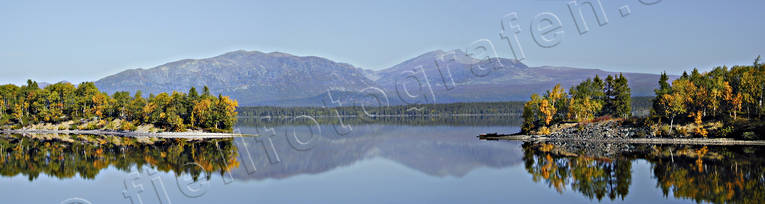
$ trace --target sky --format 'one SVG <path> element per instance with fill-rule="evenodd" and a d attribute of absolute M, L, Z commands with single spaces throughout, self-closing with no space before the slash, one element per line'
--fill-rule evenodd
<path fill-rule="evenodd" d="M 466 49 L 475 41 L 485 39 L 493 44 L 499 57 L 514 58 L 507 40 L 500 38 L 501 20 L 507 14 L 516 12 L 521 30 L 517 37 L 526 55 L 525 63 L 530 66 L 546 65 L 604 69 L 610 71 L 656 73 L 664 71 L 674 74 L 696 67 L 705 71 L 720 65 L 751 64 L 756 55 L 765 54 L 764 0 L 715 1 L 707 0 L 601 0 L 608 20 L 607 24 L 599 26 L 591 10 L 582 9 L 590 31 L 580 35 L 568 7 L 569 0 L 375 1 L 330 0 L 318 1 L 119 1 L 30 1 L 0 1 L 0 83 L 22 83 L 28 79 L 50 82 L 67 81 L 73 82 L 92 81 L 133 68 L 149 68 L 177 60 L 206 58 L 237 50 L 277 51 L 303 56 L 318 56 L 372 70 L 383 69 L 432 50 Z M 533 19 L 543 12 L 560 18 L 562 32 L 558 45 L 546 48 L 537 45 L 531 33 Z M 622 16 L 618 8 L 629 7 L 630 15 Z M 656 3 L 647 6 L 640 1 Z"/>

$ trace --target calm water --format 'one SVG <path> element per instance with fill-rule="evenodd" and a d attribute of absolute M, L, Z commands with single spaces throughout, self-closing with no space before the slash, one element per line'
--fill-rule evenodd
<path fill-rule="evenodd" d="M 2 174 L 0 189 L 4 203 L 60 203 L 64 201 L 86 201 L 93 203 L 368 203 L 585 203 L 593 202 L 642 203 L 694 203 L 698 201 L 721 202 L 763 202 L 765 191 L 764 164 L 758 156 L 764 153 L 761 147 L 641 146 L 612 145 L 524 144 L 519 142 L 478 140 L 475 135 L 484 132 L 516 132 L 518 127 L 493 120 L 472 118 L 462 122 L 419 121 L 408 125 L 404 122 L 364 123 L 312 126 L 308 125 L 269 123 L 260 127 L 255 123 L 240 123 L 239 130 L 243 133 L 260 134 L 262 137 L 207 140 L 191 140 L 171 139 L 152 141 L 110 137 L 68 136 L 61 139 L 39 136 L 35 138 L 7 135 L 0 139 Z M 604 150 L 631 150 L 626 153 Z"/>

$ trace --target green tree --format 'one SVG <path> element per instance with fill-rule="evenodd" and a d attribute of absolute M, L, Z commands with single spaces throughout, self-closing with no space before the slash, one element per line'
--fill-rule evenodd
<path fill-rule="evenodd" d="M 77 111 L 78 111 L 77 116 L 85 118 L 90 118 L 95 116 L 95 105 L 93 102 L 93 97 L 100 93 L 93 82 L 84 82 L 79 85 L 75 91 L 75 96 L 77 99 L 75 106 Z"/>
<path fill-rule="evenodd" d="M 228 96 L 218 95 L 218 101 L 215 109 L 216 113 L 214 113 L 218 119 L 216 122 L 216 129 L 220 129 L 226 131 L 231 131 L 236 123 L 237 119 L 237 114 L 236 109 L 238 106 L 238 102 L 229 98 Z"/>
<path fill-rule="evenodd" d="M 203 91 L 202 98 L 211 98 L 214 96 L 212 96 L 210 91 L 208 87 L 206 86 L 204 86 Z"/>
<path fill-rule="evenodd" d="M 190 100 L 195 101 L 199 98 L 199 95 L 195 87 L 191 87 L 189 91 L 188 96 Z M 209 90 L 208 91 L 209 93 Z"/>
<path fill-rule="evenodd" d="M 669 78 L 665 71 L 663 72 L 660 77 L 659 83 L 659 87 L 658 89 L 654 89 L 655 95 L 656 96 L 653 100 L 653 105 L 652 114 L 660 118 L 668 118 L 668 116 L 664 114 L 667 112 L 664 108 L 665 106 L 661 102 L 663 95 L 672 93 L 671 92 L 671 86 L 668 81 L 669 81 Z"/>
<path fill-rule="evenodd" d="M 146 104 L 146 100 L 142 97 L 142 93 L 141 91 L 137 91 L 134 96 L 130 102 L 128 109 L 127 119 L 130 121 L 137 121 L 141 122 L 144 117 L 143 116 L 143 108 Z"/>
<path fill-rule="evenodd" d="M 539 111 L 539 107 L 542 101 L 541 97 L 537 94 L 533 94 L 528 102 L 525 103 L 522 115 L 523 119 L 522 132 L 527 133 L 538 127 L 539 123 L 542 117 Z"/>
<path fill-rule="evenodd" d="M 114 103 L 113 110 L 110 111 L 114 113 L 113 117 L 117 117 L 121 119 L 127 119 L 129 112 L 130 103 L 132 99 L 129 92 L 115 92 L 112 96 L 113 100 L 114 98 Z"/>
<path fill-rule="evenodd" d="M 628 84 L 628 80 L 620 73 L 618 77 L 614 81 L 613 90 L 612 94 L 613 94 L 611 101 L 611 105 L 613 109 L 612 111 L 615 115 L 619 117 L 626 118 L 631 116 L 631 90 Z"/>

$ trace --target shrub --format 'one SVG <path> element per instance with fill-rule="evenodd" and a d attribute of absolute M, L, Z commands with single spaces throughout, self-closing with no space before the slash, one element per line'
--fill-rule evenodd
<path fill-rule="evenodd" d="M 753 140 L 758 138 L 758 137 L 755 133 L 750 131 L 751 132 L 744 132 L 742 135 L 743 138 L 749 140 Z"/>
<path fill-rule="evenodd" d="M 668 125 L 661 125 L 659 129 L 660 129 L 660 134 L 658 135 L 670 136 L 668 135 L 672 134 L 672 127 L 671 127 Z"/>
<path fill-rule="evenodd" d="M 92 123 L 88 123 L 86 124 L 84 129 L 87 130 L 94 130 L 99 128 L 97 128 L 98 124 L 96 123 L 90 122 Z"/>
<path fill-rule="evenodd" d="M 174 114 L 167 118 L 169 124 L 169 128 L 168 129 L 172 131 L 179 132 L 185 130 L 185 126 L 183 123 L 183 119 L 177 115 L 174 115 Z"/>
<path fill-rule="evenodd" d="M 647 120 L 645 119 L 635 117 L 631 117 L 621 121 L 621 124 L 624 126 L 640 127 L 648 125 Z"/>
<path fill-rule="evenodd" d="M 547 135 L 551 134 L 551 132 L 549 128 L 547 127 L 543 127 L 538 130 L 538 134 L 543 135 Z"/>
<path fill-rule="evenodd" d="M 596 118 L 590 121 L 593 123 L 595 123 L 605 121 L 611 120 L 613 118 L 609 115 L 604 115 L 606 116 L 601 116 Z"/>
<path fill-rule="evenodd" d="M 110 130 L 116 130 L 118 129 L 117 125 L 118 127 L 118 123 L 115 119 L 115 121 L 108 122 L 105 127 L 105 129 Z"/>
<path fill-rule="evenodd" d="M 700 127 L 696 127 L 696 129 L 694 131 L 696 134 L 702 137 L 705 137 L 706 138 L 708 134 L 708 131 L 702 126 L 698 126 Z"/>
<path fill-rule="evenodd" d="M 75 130 L 80 129 L 78 124 L 74 123 L 72 124 L 70 124 L 69 127 L 70 130 Z"/>
<path fill-rule="evenodd" d="M 135 131 L 137 128 L 133 123 L 128 121 L 124 121 L 121 125 L 120 129 L 124 131 Z"/>
<path fill-rule="evenodd" d="M 677 127 L 677 133 L 681 135 L 686 137 L 690 136 L 688 129 L 683 127 L 679 127 L 678 129 Z"/>
<path fill-rule="evenodd" d="M 718 133 L 719 136 L 722 137 L 727 137 L 732 136 L 732 134 L 734 131 L 734 127 L 730 126 L 726 126 L 726 127 L 720 129 Z"/>

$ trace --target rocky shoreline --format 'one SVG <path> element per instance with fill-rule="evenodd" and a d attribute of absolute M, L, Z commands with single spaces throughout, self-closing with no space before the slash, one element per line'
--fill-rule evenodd
<path fill-rule="evenodd" d="M 628 139 L 637 137 L 644 138 L 655 138 L 650 132 L 650 128 L 646 127 L 631 127 L 623 126 L 616 120 L 609 120 L 600 122 L 578 125 L 574 123 L 566 124 L 561 125 L 557 130 L 546 136 L 550 138 L 569 139 Z"/>
<path fill-rule="evenodd" d="M 580 125 L 574 123 L 560 124 L 554 126 L 552 133 L 545 135 L 524 135 L 520 134 L 488 138 L 484 139 L 513 140 L 532 142 L 539 142 L 543 141 L 554 142 L 578 142 L 601 143 L 617 143 L 640 144 L 677 144 L 700 145 L 765 145 L 765 140 L 739 140 L 728 138 L 669 138 L 652 136 L 650 127 L 634 127 L 621 125 L 618 119 Z"/>

